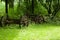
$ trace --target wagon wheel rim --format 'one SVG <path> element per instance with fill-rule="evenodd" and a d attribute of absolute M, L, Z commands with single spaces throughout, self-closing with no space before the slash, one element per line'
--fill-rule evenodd
<path fill-rule="evenodd" d="M 5 22 L 6 18 L 5 20 L 3 16 L 1 19 L 1 22 L 3 28 L 5 26 Z"/>

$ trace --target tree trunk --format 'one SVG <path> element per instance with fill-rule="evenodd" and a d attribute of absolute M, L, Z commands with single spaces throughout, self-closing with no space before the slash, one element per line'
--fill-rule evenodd
<path fill-rule="evenodd" d="M 32 14 L 34 14 L 34 0 L 32 0 Z"/>
<path fill-rule="evenodd" d="M 59 4 L 59 0 L 58 1 L 58 6 Z"/>
<path fill-rule="evenodd" d="M 51 12 L 51 7 L 52 1 L 50 1 L 49 3 L 48 14 L 50 18 Z"/>
<path fill-rule="evenodd" d="M 26 14 L 28 16 L 30 13 L 30 5 L 29 4 L 30 0 L 25 0 L 26 8 L 25 16 Z"/>
<path fill-rule="evenodd" d="M 20 0 L 19 0 L 18 5 L 19 8 L 20 6 Z"/>
<path fill-rule="evenodd" d="M 8 19 L 8 0 L 5 0 L 5 8 L 6 16 Z"/>
<path fill-rule="evenodd" d="M 14 0 L 9 0 L 9 8 L 14 8 Z"/>

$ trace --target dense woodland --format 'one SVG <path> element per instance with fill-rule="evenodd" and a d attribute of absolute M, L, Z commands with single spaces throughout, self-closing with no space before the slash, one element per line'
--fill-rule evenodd
<path fill-rule="evenodd" d="M 39 24 L 46 23 L 58 23 L 59 25 L 60 21 L 60 14 L 59 16 L 60 12 L 59 13 L 60 9 L 60 0 L 2 0 L 0 1 L 5 3 L 5 11 L 4 15 L 0 17 L 0 22 L 1 26 L 3 26 L 9 24 L 19 24 L 21 27 L 21 25 L 25 26 L 26 25 L 27 26 L 31 23 Z"/>

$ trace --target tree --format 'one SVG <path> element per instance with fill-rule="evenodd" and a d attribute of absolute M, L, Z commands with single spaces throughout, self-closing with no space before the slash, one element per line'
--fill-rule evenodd
<path fill-rule="evenodd" d="M 57 13 L 60 9 L 60 7 L 59 0 L 53 0 L 54 4 L 55 2 L 56 4 L 53 5 L 53 8 L 54 10 L 52 14 L 52 20 L 54 18 Z M 56 2 L 57 2 L 58 3 L 56 3 Z"/>
<path fill-rule="evenodd" d="M 14 0 L 9 0 L 9 8 L 14 8 Z"/>
<path fill-rule="evenodd" d="M 5 8 L 6 16 L 8 19 L 8 0 L 5 0 Z"/>
<path fill-rule="evenodd" d="M 35 1 L 37 0 L 32 0 L 32 14 L 34 14 L 34 1 Z"/>
<path fill-rule="evenodd" d="M 45 7 L 47 10 L 48 11 L 48 14 L 51 17 L 52 20 L 58 11 L 59 11 L 60 8 L 59 6 L 60 6 L 59 0 L 45 0 L 45 3 L 44 3 L 44 0 L 39 0 L 43 7 Z M 52 17 L 51 16 L 52 16 Z"/>

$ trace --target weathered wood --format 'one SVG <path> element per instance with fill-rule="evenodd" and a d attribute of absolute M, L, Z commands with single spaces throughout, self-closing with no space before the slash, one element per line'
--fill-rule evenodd
<path fill-rule="evenodd" d="M 28 26 L 29 22 L 28 24 L 28 20 L 26 16 L 21 16 L 20 19 L 10 19 L 12 18 L 5 19 L 7 18 L 3 16 L 1 22 L 3 27 L 7 25 L 9 26 L 11 24 L 19 24 L 19 27 L 21 27 L 21 25 L 24 26 Z"/>

